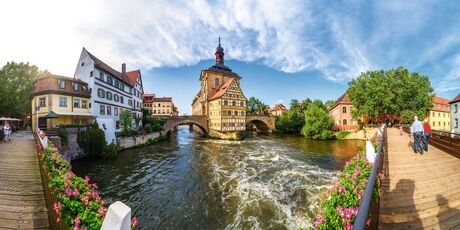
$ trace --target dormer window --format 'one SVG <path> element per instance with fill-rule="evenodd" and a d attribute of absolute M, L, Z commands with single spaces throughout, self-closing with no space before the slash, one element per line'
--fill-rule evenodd
<path fill-rule="evenodd" d="M 65 81 L 63 80 L 59 80 L 59 85 L 61 89 L 65 89 L 66 88 Z"/>

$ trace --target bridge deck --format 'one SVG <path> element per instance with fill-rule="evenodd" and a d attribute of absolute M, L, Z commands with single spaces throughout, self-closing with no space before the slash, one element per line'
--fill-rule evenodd
<path fill-rule="evenodd" d="M 15 137 L 12 141 L 7 143 L 3 142 L 0 143 L 0 229 L 49 229 L 49 224 L 43 188 L 39 170 L 38 161 L 34 142 L 30 134 L 25 137 Z"/>
<path fill-rule="evenodd" d="M 388 131 L 388 153 L 385 157 L 385 168 L 386 174 L 381 186 L 382 190 L 382 195 L 380 203 L 379 220 L 379 229 L 460 229 L 460 159 L 452 156 L 432 146 L 429 146 L 429 151 L 423 154 L 415 154 L 409 144 L 410 140 L 409 135 L 405 133 L 400 137 L 399 130 L 391 127 Z"/>

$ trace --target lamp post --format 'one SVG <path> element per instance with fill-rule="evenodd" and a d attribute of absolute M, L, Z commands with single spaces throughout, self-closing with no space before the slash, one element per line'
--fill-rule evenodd
<path fill-rule="evenodd" d="M 35 128 L 37 129 L 39 124 L 38 119 L 38 111 L 40 110 L 40 106 L 36 106 L 35 109 L 36 124 L 36 127 Z"/>

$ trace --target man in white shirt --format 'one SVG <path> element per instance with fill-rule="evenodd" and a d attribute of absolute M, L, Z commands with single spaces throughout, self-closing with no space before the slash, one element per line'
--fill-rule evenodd
<path fill-rule="evenodd" d="M 423 124 L 419 121 L 417 116 L 414 116 L 414 121 L 410 129 L 411 131 L 411 135 L 412 135 L 414 139 L 413 146 L 414 153 L 417 153 L 417 149 L 419 148 L 421 140 L 424 134 L 424 131 Z M 423 155 L 423 148 L 421 148 L 422 153 Z"/>

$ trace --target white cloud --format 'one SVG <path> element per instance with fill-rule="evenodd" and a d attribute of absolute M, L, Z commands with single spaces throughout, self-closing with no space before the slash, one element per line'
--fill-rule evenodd
<path fill-rule="evenodd" d="M 347 41 L 347 37 L 339 34 L 339 30 L 324 22 L 326 12 L 319 11 L 317 6 L 298 0 L 287 3 L 281 0 L 271 1 L 255 1 L 231 0 L 212 2 L 202 0 L 182 1 L 134 1 L 127 3 L 123 1 L 75 1 L 71 2 L 53 1 L 19 1 L 4 2 L 1 7 L 6 10 L 0 16 L 0 21 L 3 31 L 9 31 L 8 36 L 0 37 L 0 64 L 10 60 L 30 62 L 58 74 L 72 75 L 81 48 L 85 46 L 88 50 L 115 67 L 126 61 L 128 67 L 148 69 L 154 67 L 192 65 L 204 60 L 213 58 L 213 52 L 217 42 L 217 37 L 221 35 L 227 58 L 245 61 L 259 61 L 268 66 L 286 72 L 296 72 L 308 70 L 320 70 L 329 80 L 339 81 L 353 78 L 356 73 L 369 66 L 365 57 Z M 337 38 L 326 38 L 320 35 L 322 29 L 337 34 Z M 323 42 L 334 42 L 332 50 Z"/>
<path fill-rule="evenodd" d="M 446 92 L 460 89 L 460 53 L 456 53 L 458 54 L 452 56 L 448 63 L 450 71 L 446 74 L 446 78 L 445 76 L 441 81 L 435 83 L 434 86 L 436 92 Z"/>

